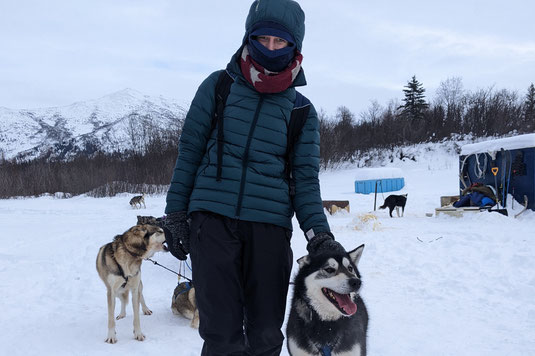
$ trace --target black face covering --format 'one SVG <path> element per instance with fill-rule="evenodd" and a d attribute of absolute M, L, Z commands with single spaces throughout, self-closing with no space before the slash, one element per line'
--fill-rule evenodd
<path fill-rule="evenodd" d="M 284 70 L 289 64 L 294 57 L 295 48 L 293 45 L 277 50 L 270 50 L 262 45 L 262 44 L 255 39 L 249 40 L 248 48 L 249 52 L 254 61 L 255 61 L 268 70 L 274 72 L 279 72 Z"/>
<path fill-rule="evenodd" d="M 295 55 L 295 41 L 292 35 L 282 26 L 276 23 L 267 21 L 256 24 L 248 37 L 248 49 L 250 54 L 254 61 L 255 61 L 269 71 L 279 72 L 285 69 L 291 62 Z M 272 51 L 265 47 L 257 40 L 257 36 L 272 36 L 284 39 L 289 42 L 287 47 Z"/>

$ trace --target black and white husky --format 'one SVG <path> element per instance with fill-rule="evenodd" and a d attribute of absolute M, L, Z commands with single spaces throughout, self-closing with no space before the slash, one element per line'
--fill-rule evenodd
<path fill-rule="evenodd" d="M 298 260 L 299 269 L 294 282 L 294 291 L 287 328 L 287 344 L 289 352 L 292 356 L 313 355 L 328 356 L 357 355 L 366 356 L 366 340 L 368 321 L 368 314 L 364 303 L 358 293 L 361 286 L 361 276 L 356 266 L 363 252 L 364 244 L 352 251 L 344 254 L 327 252 L 320 255 L 311 256 L 307 255 Z"/>
<path fill-rule="evenodd" d="M 389 213 L 390 217 L 394 217 L 392 215 L 392 213 L 395 207 L 398 218 L 399 216 L 400 218 L 399 207 L 402 210 L 401 217 L 403 217 L 405 205 L 406 205 L 408 193 L 403 195 L 389 195 L 385 200 L 383 205 L 378 208 L 381 209 L 385 209 L 387 206 L 389 209 Z"/>

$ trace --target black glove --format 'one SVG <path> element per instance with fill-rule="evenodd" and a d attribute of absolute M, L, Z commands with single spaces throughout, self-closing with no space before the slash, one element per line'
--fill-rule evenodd
<path fill-rule="evenodd" d="M 320 254 L 327 251 L 336 251 L 346 253 L 345 248 L 338 242 L 334 240 L 334 236 L 329 232 L 320 232 L 312 237 L 309 241 L 307 245 L 307 250 L 310 255 L 315 255 Z"/>
<path fill-rule="evenodd" d="M 172 255 L 181 260 L 186 260 L 189 252 L 190 244 L 190 232 L 189 223 L 187 219 L 187 214 L 184 210 L 180 212 L 177 212 L 168 214 L 165 219 L 165 223 L 163 227 L 168 248 Z"/>

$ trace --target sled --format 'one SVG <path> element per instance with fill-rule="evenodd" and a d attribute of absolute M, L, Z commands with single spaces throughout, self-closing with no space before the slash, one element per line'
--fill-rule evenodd
<path fill-rule="evenodd" d="M 520 215 L 525 211 L 527 210 L 528 206 L 528 198 L 525 194 L 524 197 L 524 204 L 523 204 L 524 206 L 522 210 L 518 213 L 513 216 L 516 218 Z"/>
<path fill-rule="evenodd" d="M 447 215 L 455 217 L 462 217 L 466 214 L 479 213 L 481 208 L 477 207 L 462 207 L 458 208 L 452 207 L 442 207 L 440 208 L 436 208 L 435 211 L 435 216 L 437 217 L 440 215 Z"/>
<path fill-rule="evenodd" d="M 452 196 L 442 196 L 440 197 L 440 201 L 441 207 L 445 207 L 453 205 L 452 204 L 460 199 L 460 196 L 458 195 L 454 195 Z"/>
<path fill-rule="evenodd" d="M 507 209 L 503 208 L 498 208 L 494 209 L 490 208 L 483 208 L 485 207 L 479 209 L 482 211 L 495 212 L 496 212 L 501 214 L 505 216 L 508 216 L 508 212 Z"/>
<path fill-rule="evenodd" d="M 501 208 L 479 207 L 461 207 L 457 208 L 453 207 L 443 207 L 435 209 L 435 216 L 439 216 L 441 214 L 457 217 L 463 217 L 465 214 L 485 212 L 496 212 L 506 216 L 508 216 L 508 212 L 507 209 Z"/>

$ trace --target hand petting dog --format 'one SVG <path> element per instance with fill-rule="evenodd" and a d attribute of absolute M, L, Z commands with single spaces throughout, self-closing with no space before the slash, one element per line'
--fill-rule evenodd
<path fill-rule="evenodd" d="M 320 232 L 310 239 L 306 247 L 309 255 L 314 255 L 319 254 L 326 251 L 331 251 L 345 252 L 344 247 L 338 242 L 334 238 L 333 234 L 329 232 Z"/>
<path fill-rule="evenodd" d="M 181 211 L 168 214 L 165 219 L 165 223 L 163 227 L 164 232 L 169 251 L 175 257 L 180 260 L 186 260 L 190 249 L 190 229 L 186 211 Z"/>

